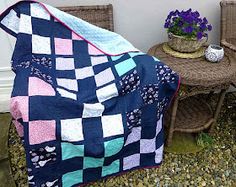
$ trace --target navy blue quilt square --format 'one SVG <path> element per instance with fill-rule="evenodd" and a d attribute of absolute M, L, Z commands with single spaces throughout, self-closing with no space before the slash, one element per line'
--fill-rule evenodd
<path fill-rule="evenodd" d="M 125 100 L 126 109 L 128 112 L 133 110 L 136 109 L 141 108 L 143 105 L 143 100 L 140 94 L 139 90 L 136 90 L 124 96 Z"/>
<path fill-rule="evenodd" d="M 60 97 L 56 97 L 56 100 L 54 96 L 32 96 L 30 97 L 29 98 L 30 108 L 29 112 L 30 120 L 46 120 L 57 119 L 59 115 L 61 119 L 69 119 L 78 118 L 78 116 L 82 116 L 82 106 L 77 104 L 74 100 L 66 98 Z M 40 100 L 41 105 L 37 105 Z"/>
<path fill-rule="evenodd" d="M 101 123 L 101 119 L 98 117 L 94 118 L 83 118 L 82 121 L 83 125 L 84 143 L 84 152 L 85 156 L 91 157 L 95 157 L 99 158 L 104 157 L 104 145 L 103 132 Z"/>
<path fill-rule="evenodd" d="M 34 18 L 36 17 L 31 17 L 32 26 L 32 30 L 33 34 L 39 35 L 41 36 L 48 37 L 53 36 L 52 33 L 54 33 L 54 28 L 52 27 L 46 27 L 45 25 L 51 24 L 49 23 L 54 21 L 46 20 L 47 19 Z"/>
<path fill-rule="evenodd" d="M 102 173 L 102 167 L 98 167 L 100 168 L 92 168 L 84 169 L 83 172 L 83 180 L 85 183 L 88 182 L 98 180 L 100 177 L 101 179 Z"/>
<path fill-rule="evenodd" d="M 125 158 L 126 157 L 134 154 L 140 153 L 140 141 L 135 141 L 137 142 L 134 142 L 124 146 L 123 154 Z"/>
<path fill-rule="evenodd" d="M 141 135 L 142 139 L 150 139 L 155 138 L 156 134 L 156 123 L 158 122 L 154 121 L 150 121 L 152 122 L 142 122 L 142 128 Z"/>
<path fill-rule="evenodd" d="M 18 39 L 15 45 L 15 48 L 12 59 L 17 61 L 19 62 L 23 57 L 25 60 L 26 56 L 31 56 L 32 52 L 32 35 L 20 33 L 18 35 Z"/>
<path fill-rule="evenodd" d="M 15 86 L 13 88 L 11 95 L 11 97 L 20 96 L 28 96 L 28 84 L 29 80 L 28 77 L 24 76 L 21 75 L 23 74 L 17 74 L 16 76 L 18 77 L 14 79 L 14 82 Z M 25 71 L 29 73 L 29 71 L 27 70 L 23 70 Z"/>
<path fill-rule="evenodd" d="M 82 54 L 87 54 L 88 56 L 88 43 L 86 41 L 82 40 L 73 40 L 73 45 L 74 53 L 77 54 L 75 53 Z"/>
<path fill-rule="evenodd" d="M 51 32 L 52 36 L 54 36 L 56 38 L 71 39 L 72 39 L 72 31 L 65 27 L 59 22 L 51 22 L 53 30 L 52 34 Z"/>
<path fill-rule="evenodd" d="M 76 79 L 75 72 L 75 70 L 66 70 L 60 71 L 62 70 L 57 70 L 56 73 L 57 78 L 63 78 L 72 79 Z"/>
<path fill-rule="evenodd" d="M 75 67 L 76 68 L 81 68 L 88 67 L 92 66 L 91 60 L 89 55 L 87 54 L 80 53 L 79 51 L 75 53 L 74 52 Z"/>
<path fill-rule="evenodd" d="M 146 105 L 146 106 L 142 108 L 142 122 L 146 123 L 153 122 L 157 121 L 157 102 L 152 103 L 154 104 Z"/>
<path fill-rule="evenodd" d="M 22 2 L 22 3 L 17 6 L 17 7 L 20 11 L 21 14 L 30 15 L 30 4 L 26 2 Z"/>
<path fill-rule="evenodd" d="M 155 160 L 155 152 L 151 153 L 140 154 L 140 163 L 141 163 L 140 165 L 144 167 L 152 166 L 156 165 Z"/>
<path fill-rule="evenodd" d="M 93 66 L 94 73 L 97 74 L 105 70 L 106 70 L 106 69 L 111 67 L 111 62 L 107 62 L 105 63 L 104 63 L 96 65 Z"/>

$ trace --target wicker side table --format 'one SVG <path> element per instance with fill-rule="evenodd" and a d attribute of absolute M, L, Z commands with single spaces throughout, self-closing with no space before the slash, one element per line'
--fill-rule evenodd
<path fill-rule="evenodd" d="M 204 57 L 193 59 L 184 59 L 173 57 L 165 53 L 162 48 L 162 44 L 158 44 L 149 49 L 148 54 L 156 57 L 162 61 L 180 75 L 181 79 L 181 83 L 179 91 L 173 103 L 171 108 L 171 112 L 166 114 L 166 121 L 169 125 L 169 129 L 167 141 L 167 147 L 172 143 L 173 134 L 175 131 L 191 133 L 195 132 L 199 132 L 205 129 L 210 128 L 210 133 L 213 129 L 216 121 L 220 111 L 226 92 L 230 85 L 232 77 L 234 73 L 231 67 L 231 57 L 226 54 L 223 60 L 219 63 L 211 63 L 206 61 Z M 204 94 L 213 93 L 216 91 L 220 91 L 220 95 L 215 109 L 212 109 L 207 102 L 206 102 L 191 96 L 195 96 L 199 94 Z"/>

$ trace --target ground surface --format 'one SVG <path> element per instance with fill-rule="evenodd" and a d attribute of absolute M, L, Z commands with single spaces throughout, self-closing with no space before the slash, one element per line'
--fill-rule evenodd
<path fill-rule="evenodd" d="M 111 178 L 97 182 L 86 186 L 101 187 L 117 187 L 121 186 L 136 187 L 169 186 L 173 187 L 180 186 L 205 186 L 230 187 L 236 186 L 236 111 L 236 106 L 231 105 L 231 104 L 235 98 L 228 97 L 231 99 L 226 99 L 225 104 L 219 118 L 217 126 L 213 135 L 214 144 L 195 154 L 178 155 L 170 153 L 165 153 L 163 163 L 160 168 L 152 169 L 145 169 L 133 171 L 120 176 Z M 27 186 L 26 170 L 24 156 L 24 150 L 15 132 L 13 135 L 9 141 L 9 152 L 11 156 L 11 162 L 14 179 L 20 187 Z"/>

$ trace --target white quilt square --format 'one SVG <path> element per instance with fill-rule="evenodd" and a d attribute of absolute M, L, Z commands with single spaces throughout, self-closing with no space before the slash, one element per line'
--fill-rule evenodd
<path fill-rule="evenodd" d="M 75 69 L 74 63 L 74 59 L 72 58 L 56 58 L 56 69 L 59 70 L 71 70 Z"/>
<path fill-rule="evenodd" d="M 19 28 L 20 19 L 17 15 L 17 13 L 13 10 L 11 10 L 4 18 L 1 22 L 2 26 L 3 25 L 15 33 L 18 34 Z"/>
<path fill-rule="evenodd" d="M 163 158 L 163 155 L 164 145 L 160 146 L 155 152 L 155 163 L 157 163 L 157 164 L 161 162 Z"/>
<path fill-rule="evenodd" d="M 114 82 L 113 84 L 111 84 L 102 88 L 101 88 L 97 90 L 96 91 L 97 96 L 100 103 L 110 99 L 114 97 L 118 96 L 118 91 L 116 86 Z"/>
<path fill-rule="evenodd" d="M 100 103 L 97 103 L 93 104 L 84 104 L 83 114 L 82 116 L 83 118 L 98 117 L 102 116 L 102 114 L 105 108 L 104 105 L 103 105 Z"/>
<path fill-rule="evenodd" d="M 82 122 L 82 118 L 78 118 L 74 119 L 71 119 L 61 120 L 61 138 L 63 141 L 67 141 L 71 142 L 80 141 L 84 139 L 83 132 Z"/>
<path fill-rule="evenodd" d="M 25 15 L 26 14 L 22 14 L 20 15 L 20 19 L 19 32 L 21 33 L 32 34 L 32 25 L 31 16 Z"/>
<path fill-rule="evenodd" d="M 163 127 L 162 128 L 163 124 L 162 125 L 163 122 L 162 121 L 163 115 L 161 115 L 159 120 L 157 121 L 156 132 L 156 136 L 160 133 Z"/>
<path fill-rule="evenodd" d="M 31 3 L 30 6 L 30 12 L 32 17 L 40 18 L 43 19 L 50 20 L 50 14 L 42 7 L 43 6 L 37 3 Z"/>
<path fill-rule="evenodd" d="M 65 88 L 69 90 L 78 91 L 78 85 L 77 80 L 73 79 L 67 79 L 61 78 L 57 78 L 57 84 L 60 86 Z"/>
<path fill-rule="evenodd" d="M 140 154 L 134 154 L 126 157 L 124 157 L 123 162 L 123 170 L 127 170 L 138 166 L 140 165 Z"/>
<path fill-rule="evenodd" d="M 76 94 L 69 92 L 66 90 L 59 88 L 57 88 L 57 90 L 61 96 L 62 97 L 69 98 L 75 100 L 77 100 L 77 98 Z"/>
<path fill-rule="evenodd" d="M 32 35 L 32 53 L 39 54 L 51 54 L 51 46 L 50 37 L 45 37 L 37 35 Z"/>
<path fill-rule="evenodd" d="M 135 142 L 140 141 L 141 137 L 141 127 L 134 127 L 131 129 L 131 133 L 129 134 L 125 143 L 125 146 Z"/>
<path fill-rule="evenodd" d="M 123 134 L 124 132 L 123 124 L 122 119 L 122 118 L 121 114 L 117 114 L 115 115 L 111 115 L 103 116 L 101 117 L 102 121 L 103 135 L 103 137 L 107 137 Z"/>
<path fill-rule="evenodd" d="M 89 67 L 80 68 L 75 70 L 76 78 L 77 79 L 83 79 L 94 76 L 94 71 L 92 66 L 87 66 Z"/>
<path fill-rule="evenodd" d="M 155 152 L 156 148 L 156 138 L 152 138 L 154 139 L 141 139 L 140 142 L 140 153 L 151 153 Z"/>
<path fill-rule="evenodd" d="M 114 80 L 115 78 L 112 72 L 111 68 L 108 68 L 101 72 L 96 75 L 95 76 L 95 80 L 97 87 L 101 86 Z"/>
<path fill-rule="evenodd" d="M 92 56 L 91 58 L 91 62 L 93 66 L 104 63 L 108 62 L 108 60 L 106 56 Z"/>

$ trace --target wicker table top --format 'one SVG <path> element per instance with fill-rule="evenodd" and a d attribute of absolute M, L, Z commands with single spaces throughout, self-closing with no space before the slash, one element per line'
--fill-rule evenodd
<path fill-rule="evenodd" d="M 224 84 L 229 84 L 233 81 L 231 77 L 234 77 L 236 73 L 236 67 L 232 65 L 233 60 L 236 61 L 232 56 L 225 53 L 225 58 L 224 56 L 223 60 L 218 63 L 213 63 L 206 61 L 204 57 L 202 57 L 194 59 L 184 59 L 173 57 L 165 53 L 162 48 L 162 44 L 158 44 L 149 49 L 148 54 L 155 56 L 160 60 L 162 61 L 180 75 L 181 79 L 181 84 L 192 86 L 202 86 L 207 87 L 219 85 Z"/>

